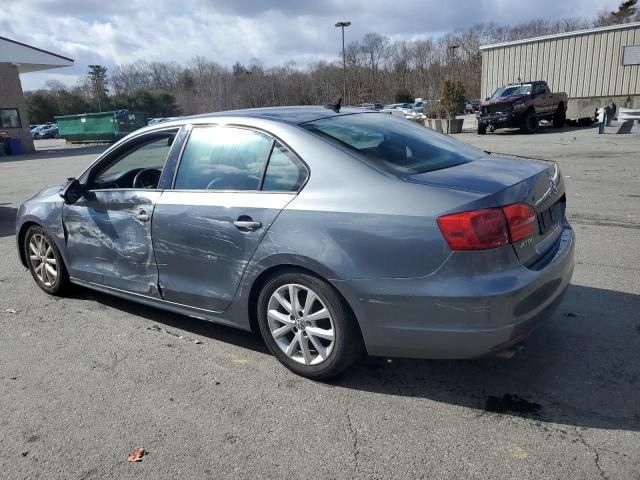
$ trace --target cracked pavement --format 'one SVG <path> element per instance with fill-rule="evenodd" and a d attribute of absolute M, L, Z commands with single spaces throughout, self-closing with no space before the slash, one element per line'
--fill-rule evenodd
<path fill-rule="evenodd" d="M 260 339 L 250 334 L 150 308 L 79 288 L 71 298 L 56 299 L 41 292 L 17 260 L 12 226 L 17 206 L 37 190 L 80 172 L 101 148 L 60 148 L 57 142 L 41 143 L 44 151 L 17 161 L 2 157 L 0 168 L 0 477 L 13 479 L 192 478 L 481 479 L 640 479 L 640 192 L 640 136 L 596 135 L 594 129 L 567 129 L 526 136 L 506 132 L 482 137 L 466 132 L 457 138 L 489 150 L 558 160 L 568 185 L 568 215 L 577 233 L 576 269 L 570 292 L 554 316 L 527 340 L 525 348 L 511 359 L 493 358 L 457 362 L 367 358 L 331 384 L 311 382 L 287 372 L 266 350 Z M 127 463 L 127 455 L 138 446 L 148 451 L 140 463 Z"/>

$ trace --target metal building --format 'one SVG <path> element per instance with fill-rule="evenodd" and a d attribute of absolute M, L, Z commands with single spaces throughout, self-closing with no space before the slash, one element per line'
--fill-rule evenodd
<path fill-rule="evenodd" d="M 482 98 L 490 97 L 498 87 L 506 84 L 545 79 L 553 92 L 567 92 L 569 99 L 567 118 L 593 117 L 595 110 L 611 101 L 622 107 L 640 108 L 640 22 L 625 24 L 595 28 L 496 44 L 481 46 L 482 62 L 482 75 L 481 86 Z"/>

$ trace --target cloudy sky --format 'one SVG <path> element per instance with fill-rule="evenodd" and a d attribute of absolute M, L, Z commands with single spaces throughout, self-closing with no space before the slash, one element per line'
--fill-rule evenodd
<path fill-rule="evenodd" d="M 395 38 L 413 38 L 439 34 L 476 23 L 492 21 L 503 24 L 514 24 L 535 18 L 592 17 L 603 8 L 612 9 L 622 0 L 541 0 L 531 3 L 507 0 L 313 0 L 17 0 L 5 2 L 0 11 L 0 35 L 73 58 L 76 66 L 47 72 L 22 75 L 23 88 L 27 90 L 41 87 L 48 79 L 56 79 L 72 85 L 89 64 L 99 63 L 111 68 L 120 63 L 130 63 L 140 59 L 151 61 L 176 61 L 183 63 L 199 54 L 228 66 L 237 61 L 245 63 L 252 57 L 259 58 L 266 66 L 282 64 L 293 59 L 300 67 L 321 59 L 335 59 L 340 50 L 340 35 L 334 25 L 337 20 L 350 20 L 352 25 L 347 31 L 347 42 L 361 37 L 368 32 L 373 31 Z"/>

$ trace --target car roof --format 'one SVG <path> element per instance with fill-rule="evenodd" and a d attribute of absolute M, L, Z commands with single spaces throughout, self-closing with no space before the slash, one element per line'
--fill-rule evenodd
<path fill-rule="evenodd" d="M 336 112 L 329 108 L 318 106 L 287 106 L 285 107 L 271 107 L 233 110 L 202 114 L 184 117 L 176 118 L 175 122 L 183 123 L 187 121 L 195 119 L 200 120 L 209 118 L 214 119 L 218 117 L 237 117 L 273 120 L 291 124 L 300 124 L 323 118 L 335 117 L 353 114 L 363 113 L 362 109 L 345 107 Z"/>

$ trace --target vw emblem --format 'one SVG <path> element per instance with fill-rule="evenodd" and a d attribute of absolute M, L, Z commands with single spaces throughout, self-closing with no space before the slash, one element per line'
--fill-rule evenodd
<path fill-rule="evenodd" d="M 558 186 L 554 177 L 550 176 L 548 177 L 549 181 L 549 187 L 551 191 L 555 194 L 556 194 L 558 190 Z"/>

